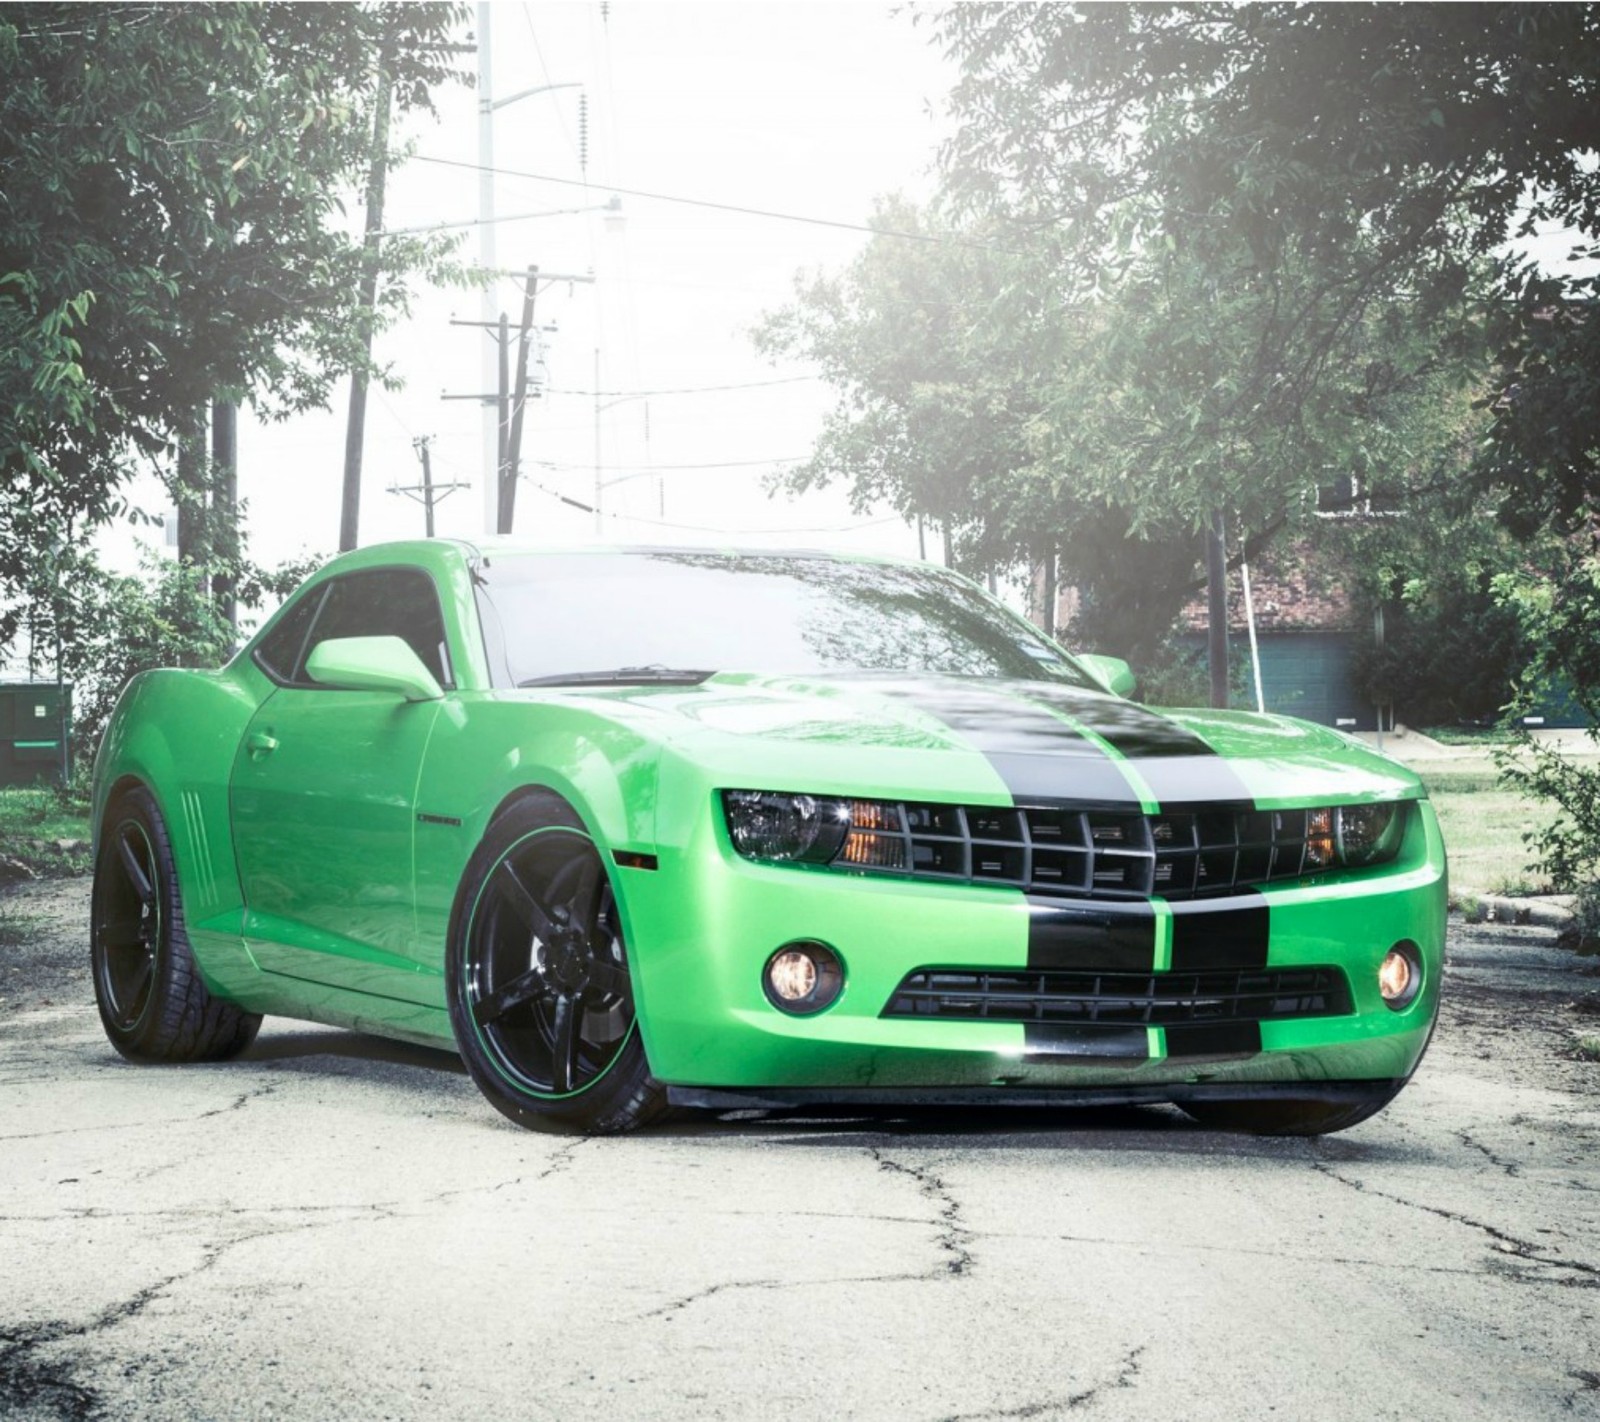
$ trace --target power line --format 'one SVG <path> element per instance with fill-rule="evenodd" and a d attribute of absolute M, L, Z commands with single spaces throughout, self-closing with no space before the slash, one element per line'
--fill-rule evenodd
<path fill-rule="evenodd" d="M 787 527 L 757 529 L 699 525 L 602 510 L 602 515 L 608 518 L 680 530 L 738 536 L 769 536 L 781 534 L 818 534 L 847 533 L 905 521 L 897 515 L 846 525 L 795 528 Z M 592 505 L 524 477 L 524 481 L 534 489 L 559 502 L 587 513 L 597 512 Z"/>
<path fill-rule="evenodd" d="M 414 161 L 582 188 L 597 188 L 620 195 L 742 215 L 864 233 L 930 244 L 954 246 L 987 252 L 1022 255 L 1016 251 L 952 236 L 912 232 L 840 220 L 752 207 L 717 201 L 629 188 L 520 170 L 417 154 Z"/>
<path fill-rule="evenodd" d="M 813 456 L 806 455 L 711 463 L 670 463 L 633 466 L 629 472 L 643 474 L 668 471 L 687 471 L 744 468 L 786 463 L 801 463 Z M 586 470 L 594 468 L 593 464 L 556 462 L 550 461 L 530 461 L 542 468 L 554 470 Z"/>
<path fill-rule="evenodd" d="M 626 398 L 707 393 L 771 387 L 824 379 L 819 375 L 800 375 L 764 380 L 684 387 L 629 390 L 593 390 L 543 386 L 540 393 L 578 396 L 589 398 Z"/>

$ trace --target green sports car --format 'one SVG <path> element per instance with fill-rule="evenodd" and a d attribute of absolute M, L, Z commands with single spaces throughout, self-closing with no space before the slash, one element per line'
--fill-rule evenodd
<path fill-rule="evenodd" d="M 1339 733 L 1283 717 L 1216 711 L 1155 712 L 1129 700 L 1127 666 L 1110 658 L 1072 657 L 967 580 L 931 565 L 810 554 L 669 549 L 548 550 L 441 540 L 373 547 L 337 559 L 308 581 L 222 671 L 149 671 L 128 685 L 95 762 L 92 963 L 99 1010 L 112 1044 L 135 1061 L 220 1058 L 244 1049 L 268 1012 L 456 1049 L 491 1104 L 524 1126 L 611 1132 L 646 1123 L 673 1105 L 722 1109 L 1171 1102 L 1208 1124 L 1287 1134 L 1336 1131 L 1381 1110 L 1416 1069 L 1437 1015 L 1446 911 L 1445 859 L 1436 818 L 1416 777 Z"/>

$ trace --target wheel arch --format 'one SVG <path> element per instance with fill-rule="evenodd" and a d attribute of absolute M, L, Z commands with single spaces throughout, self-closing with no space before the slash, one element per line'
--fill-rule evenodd
<path fill-rule="evenodd" d="M 151 794 L 167 826 L 184 914 L 192 930 L 217 916 L 242 909 L 242 895 L 233 853 L 228 798 L 232 768 L 239 741 L 264 695 L 244 674 L 162 670 L 140 674 L 126 688 L 108 725 L 95 766 L 91 824 L 97 851 L 107 811 L 116 797 L 137 784 Z"/>

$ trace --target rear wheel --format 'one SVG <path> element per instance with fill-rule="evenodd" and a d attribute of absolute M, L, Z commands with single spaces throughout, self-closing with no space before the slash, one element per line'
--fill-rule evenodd
<path fill-rule="evenodd" d="M 1180 1107 L 1201 1125 L 1218 1129 L 1276 1136 L 1313 1136 L 1334 1133 L 1361 1123 L 1379 1112 L 1392 1101 L 1397 1091 L 1380 1092 L 1371 1099 L 1354 1103 L 1331 1103 L 1305 1099 L 1240 1101 L 1182 1102 Z"/>
<path fill-rule="evenodd" d="M 541 1129 L 602 1133 L 629 1130 L 665 1113 L 665 1090 L 651 1076 L 638 1029 L 627 953 L 617 903 L 598 848 L 568 804 L 546 791 L 517 802 L 494 820 L 468 866 L 453 918 L 448 964 L 449 1005 L 458 1048 L 477 1085 L 496 1108 L 520 1125 Z"/>
<path fill-rule="evenodd" d="M 91 904 L 91 963 L 98 1008 L 108 1039 L 123 1056 L 139 1062 L 167 1062 L 223 1059 L 243 1050 L 254 1039 L 262 1019 L 211 995 L 195 964 L 184 923 L 169 836 L 159 808 L 149 791 L 139 786 L 120 795 L 109 807 L 101 825 Z"/>

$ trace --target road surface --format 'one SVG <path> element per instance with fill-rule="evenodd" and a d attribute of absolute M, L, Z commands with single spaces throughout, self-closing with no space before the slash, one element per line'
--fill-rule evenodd
<path fill-rule="evenodd" d="M 1573 1059 L 1574 1026 L 1599 1030 L 1600 976 L 1535 930 L 1453 928 L 1446 1016 L 1416 1081 L 1379 1119 L 1323 1141 L 1267 1140 L 1202 1131 L 1172 1108 L 870 1120 L 733 1117 L 688 1120 L 632 1139 L 561 1139 L 518 1131 L 483 1103 L 452 1056 L 272 1019 L 246 1057 L 224 1065 L 159 1069 L 126 1066 L 102 1039 L 84 966 L 86 881 L 27 884 L 0 905 L 25 942 L 0 949 L 0 1415 L 8 1419 L 1072 1418 L 1562 1418 L 1600 1416 L 1600 1065 Z"/>

